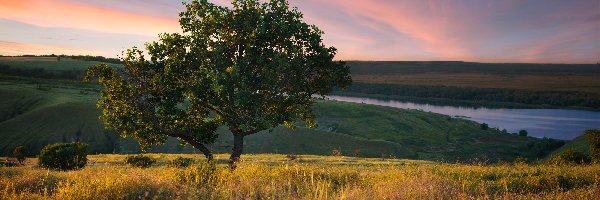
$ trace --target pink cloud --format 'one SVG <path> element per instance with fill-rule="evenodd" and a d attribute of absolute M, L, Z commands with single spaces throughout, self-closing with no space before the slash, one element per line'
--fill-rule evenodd
<path fill-rule="evenodd" d="M 561 1 L 532 1 L 509 0 L 502 1 L 474 0 L 424 0 L 420 1 L 398 0 L 290 0 L 291 6 L 298 6 L 308 22 L 318 25 L 327 34 L 323 35 L 326 45 L 337 47 L 339 51 L 337 59 L 348 60 L 457 60 L 487 62 L 548 62 L 595 63 L 599 59 L 597 55 L 600 49 L 600 0 L 586 0 L 569 2 Z M 99 32 L 122 33 L 153 37 L 162 32 L 180 32 L 176 11 L 184 9 L 180 3 L 167 0 L 139 0 L 107 2 L 99 0 L 24 0 L 18 1 L 0 0 L 0 18 L 46 27 L 56 27 L 91 30 Z M 228 5 L 230 0 L 213 0 L 217 5 Z M 11 38 L 1 38 L 7 42 Z M 166 13 L 155 13 L 162 10 Z"/>
<path fill-rule="evenodd" d="M 18 43 L 14 42 L 0 41 L 0 55 L 6 55 L 10 56 L 17 55 L 47 55 L 51 54 L 80 55 L 103 55 L 107 53 L 105 52 L 88 49 L 76 48 L 60 46 L 48 45 L 32 44 L 28 44 Z"/>
<path fill-rule="evenodd" d="M 9 1 L 3 0 L 0 4 L 0 18 L 4 18 L 36 25 L 46 27 L 57 27 L 83 29 L 114 33 L 125 33 L 141 35 L 149 35 L 153 36 L 159 33 L 166 32 L 178 32 L 179 26 L 177 18 L 170 18 L 158 17 L 150 15 L 137 14 L 121 10 L 82 3 L 75 3 L 65 0 L 55 0 L 51 1 L 45 0 L 27 0 Z"/>

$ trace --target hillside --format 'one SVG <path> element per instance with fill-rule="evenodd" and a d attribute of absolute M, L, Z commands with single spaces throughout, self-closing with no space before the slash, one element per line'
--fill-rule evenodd
<path fill-rule="evenodd" d="M 563 108 L 600 110 L 600 75 L 600 66 L 592 64 L 538 64 L 482 63 L 447 61 L 428 62 L 410 61 L 351 61 L 346 63 L 350 66 L 354 83 L 347 91 L 336 91 L 337 95 L 391 99 L 441 105 L 450 105 L 476 107 L 480 106 L 510 108 Z M 63 58 L 59 61 L 56 57 L 0 57 L 0 74 L 15 76 L 24 76 L 51 79 L 81 80 L 84 70 L 90 65 L 102 63 L 98 61 L 87 61 L 80 58 Z M 120 64 L 106 63 L 119 68 Z"/>
<path fill-rule="evenodd" d="M 494 160 L 499 159 L 511 160 L 517 155 L 529 155 L 524 146 L 539 139 L 503 134 L 496 130 L 481 130 L 478 123 L 466 120 L 453 118 L 438 114 L 376 106 L 328 101 L 319 101 L 315 109 L 320 129 L 307 129 L 301 128 L 295 131 L 282 128 L 274 129 L 272 133 L 265 132 L 248 137 L 245 150 L 249 153 L 286 153 L 328 155 L 332 149 L 341 150 L 344 155 L 352 155 L 356 150 L 360 150 L 361 156 L 376 157 L 391 155 L 400 157 L 437 160 L 441 159 L 448 160 L 477 158 Z M 91 153 L 133 153 L 140 152 L 136 142 L 131 139 L 120 139 L 114 132 L 104 129 L 99 118 L 99 110 L 95 108 L 95 103 L 99 96 L 95 91 L 98 86 L 78 83 L 58 83 L 54 81 L 39 81 L 34 84 L 21 80 L 8 80 L 0 82 L 0 91 L 3 95 L 0 99 L 1 118 L 0 125 L 0 147 L 3 155 L 7 155 L 16 145 L 24 145 L 34 154 L 45 145 L 49 143 L 79 141 L 89 143 Z M 174 138 L 165 145 L 154 148 L 151 152 L 194 152 L 193 148 L 180 146 Z M 224 129 L 220 129 L 220 139 L 212 145 L 216 152 L 228 152 L 231 144 L 231 135 Z"/>
<path fill-rule="evenodd" d="M 347 63 L 351 68 L 352 75 L 355 82 L 366 83 L 380 83 L 404 85 L 420 85 L 475 88 L 520 89 L 543 91 L 571 91 L 595 93 L 600 94 L 600 82 L 597 78 L 600 74 L 600 66 L 596 64 L 537 64 L 515 63 L 483 63 L 452 61 L 423 62 L 415 61 L 352 61 Z"/>
<path fill-rule="evenodd" d="M 568 142 L 563 146 L 559 148 L 551 154 L 558 154 L 564 151 L 571 149 L 582 153 L 586 155 L 590 155 L 590 148 L 588 139 L 586 135 L 582 133 L 582 135 Z"/>
<path fill-rule="evenodd" d="M 440 62 L 426 62 L 404 61 L 384 62 L 376 61 L 353 61 L 347 63 L 351 68 L 354 83 L 347 91 L 337 91 L 338 95 L 381 98 L 425 103 L 453 105 L 476 107 L 480 106 L 518 108 L 544 108 L 600 109 L 600 77 L 600 65 L 592 64 L 529 64 L 452 62 L 448 61 Z"/>
<path fill-rule="evenodd" d="M 319 101 L 314 110 L 321 128 L 315 129 L 300 128 L 295 131 L 279 128 L 250 136 L 246 140 L 246 153 L 283 153 L 327 155 L 335 148 L 345 155 L 354 155 L 357 151 L 361 156 L 372 157 L 396 157 L 435 160 L 511 160 L 520 155 L 534 159 L 547 154 L 548 149 L 541 149 L 536 146 L 546 141 L 529 137 L 520 137 L 503 133 L 495 129 L 483 130 L 474 122 L 433 113 L 360 104 L 325 101 Z M 29 154 L 34 155 L 45 145 L 49 143 L 79 141 L 90 143 L 90 153 L 140 153 L 136 140 L 130 138 L 122 139 L 113 131 L 105 129 L 98 117 L 100 111 L 94 107 L 99 97 L 97 91 L 101 88 L 94 84 L 84 84 L 76 80 L 66 80 L 59 77 L 41 78 L 33 78 L 26 73 L 18 76 L 9 74 L 0 75 L 0 155 L 8 155 L 14 146 L 23 145 L 30 150 Z M 87 67 L 100 62 L 69 59 L 19 57 L 15 58 L 0 58 L 0 64 L 9 65 L 11 69 L 42 69 L 50 73 L 65 71 L 76 71 L 80 73 Z M 195 153 L 194 149 L 189 146 L 181 146 L 176 139 L 170 139 L 166 145 L 153 148 L 150 152 Z M 220 137 L 211 147 L 218 153 L 229 152 L 232 139 L 230 133 L 224 128 L 219 130 Z"/>

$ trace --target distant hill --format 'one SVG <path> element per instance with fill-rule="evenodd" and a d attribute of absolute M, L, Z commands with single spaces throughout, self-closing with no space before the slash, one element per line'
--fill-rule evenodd
<path fill-rule="evenodd" d="M 402 157 L 435 160 L 449 160 L 477 158 L 494 160 L 499 159 L 509 160 L 518 155 L 529 155 L 525 146 L 539 139 L 504 134 L 495 129 L 483 130 L 475 122 L 432 113 L 361 104 L 326 101 L 320 101 L 315 108 L 320 129 L 309 129 L 301 128 L 295 131 L 282 128 L 274 129 L 272 133 L 265 132 L 248 137 L 245 150 L 249 153 L 289 153 L 327 155 L 334 149 L 338 149 L 347 155 L 352 155 L 355 151 L 360 150 L 361 156 L 376 157 L 391 155 Z M 95 103 L 99 96 L 88 86 L 76 84 L 60 84 L 54 85 L 47 83 L 29 84 L 1 81 L 0 86 L 0 114 L 0 150 L 3 155 L 9 155 L 13 147 L 24 144 L 33 156 L 45 145 L 50 143 L 80 141 L 90 144 L 90 151 L 94 153 L 139 153 L 138 143 L 131 139 L 121 139 L 112 131 L 104 129 L 99 118 L 99 110 L 95 108 Z M 193 148 L 180 146 L 174 138 L 167 145 L 154 148 L 152 152 L 186 153 L 193 152 Z M 231 144 L 231 134 L 221 128 L 219 141 L 212 145 L 215 152 L 228 152 Z"/>
<path fill-rule="evenodd" d="M 548 149 L 539 149 L 543 140 L 530 137 L 521 137 L 501 132 L 495 129 L 482 130 L 479 123 L 434 113 L 361 104 L 329 101 L 319 101 L 314 108 L 320 128 L 316 129 L 300 128 L 294 132 L 283 128 L 275 128 L 271 133 L 267 131 L 250 136 L 246 140 L 245 149 L 246 153 L 283 153 L 327 155 L 334 149 L 340 150 L 345 155 L 352 155 L 356 152 L 368 157 L 395 156 L 405 158 L 452 161 L 477 159 L 484 160 L 511 160 L 518 156 L 526 156 L 532 159 L 545 156 Z M 100 111 L 94 106 L 99 97 L 97 84 L 84 84 L 78 81 L 58 79 L 48 79 L 23 76 L 0 74 L 0 144 L 0 155 L 9 155 L 15 146 L 25 145 L 30 155 L 34 155 L 44 146 L 50 143 L 80 141 L 90 144 L 89 149 L 91 153 L 136 153 L 140 152 L 136 141 L 130 138 L 122 139 L 113 131 L 105 129 L 98 117 Z M 47 59 L 29 58 L 8 61 L 0 59 L 0 63 L 9 64 L 17 69 L 40 68 L 50 71 L 73 70 L 82 71 L 97 61 L 63 60 L 59 61 Z M 151 152 L 178 153 L 194 153 L 194 148 L 179 145 L 176 139 L 171 139 L 166 145 L 153 148 Z M 219 140 L 211 146 L 215 152 L 229 152 L 232 137 L 225 129 L 219 129 Z"/>
<path fill-rule="evenodd" d="M 415 102 L 431 103 L 434 98 L 435 102 L 456 105 L 471 105 L 476 104 L 497 107 L 540 108 L 538 107 L 556 108 L 595 109 L 600 111 L 600 65 L 594 64 L 531 64 L 509 63 L 481 63 L 450 61 L 424 62 L 411 61 L 352 61 L 347 63 L 350 67 L 354 83 L 347 91 L 336 91 L 339 95 L 408 100 Z"/>
<path fill-rule="evenodd" d="M 579 152 L 583 153 L 585 155 L 589 155 L 590 153 L 590 148 L 588 139 L 586 135 L 582 133 L 582 135 L 577 137 L 571 141 L 568 142 L 563 146 L 553 152 L 552 155 L 555 154 L 559 154 L 567 150 L 572 149 Z"/>

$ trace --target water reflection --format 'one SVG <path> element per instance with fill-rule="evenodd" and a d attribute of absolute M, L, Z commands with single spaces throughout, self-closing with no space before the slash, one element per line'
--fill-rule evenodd
<path fill-rule="evenodd" d="M 500 129 L 506 129 L 510 132 L 517 132 L 520 130 L 527 130 L 530 136 L 539 137 L 545 137 L 570 140 L 580 135 L 587 129 L 600 129 L 600 112 L 577 110 L 555 109 L 503 109 L 475 108 L 451 106 L 440 106 L 388 100 L 381 100 L 368 98 L 335 96 L 328 96 L 329 99 L 339 101 L 360 103 L 408 109 L 414 109 L 454 116 L 461 116 L 480 123 L 487 123 L 491 127 L 496 127 Z"/>

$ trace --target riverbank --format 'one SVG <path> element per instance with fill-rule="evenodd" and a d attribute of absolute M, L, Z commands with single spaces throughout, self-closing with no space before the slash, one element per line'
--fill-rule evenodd
<path fill-rule="evenodd" d="M 600 112 L 596 111 L 582 110 L 556 109 L 506 108 L 492 108 L 480 107 L 474 108 L 465 106 L 461 106 L 417 103 L 408 101 L 385 100 L 374 98 L 370 98 L 346 96 L 328 96 L 328 99 L 346 102 L 360 103 L 383 106 L 406 109 L 413 109 L 442 114 L 450 116 L 463 116 L 470 120 L 480 123 L 485 123 L 492 127 L 501 130 L 506 129 L 506 132 L 515 133 L 521 130 L 526 130 L 530 136 L 541 138 L 545 137 L 566 140 L 571 140 L 582 134 L 586 129 L 595 129 L 600 128 Z"/>

